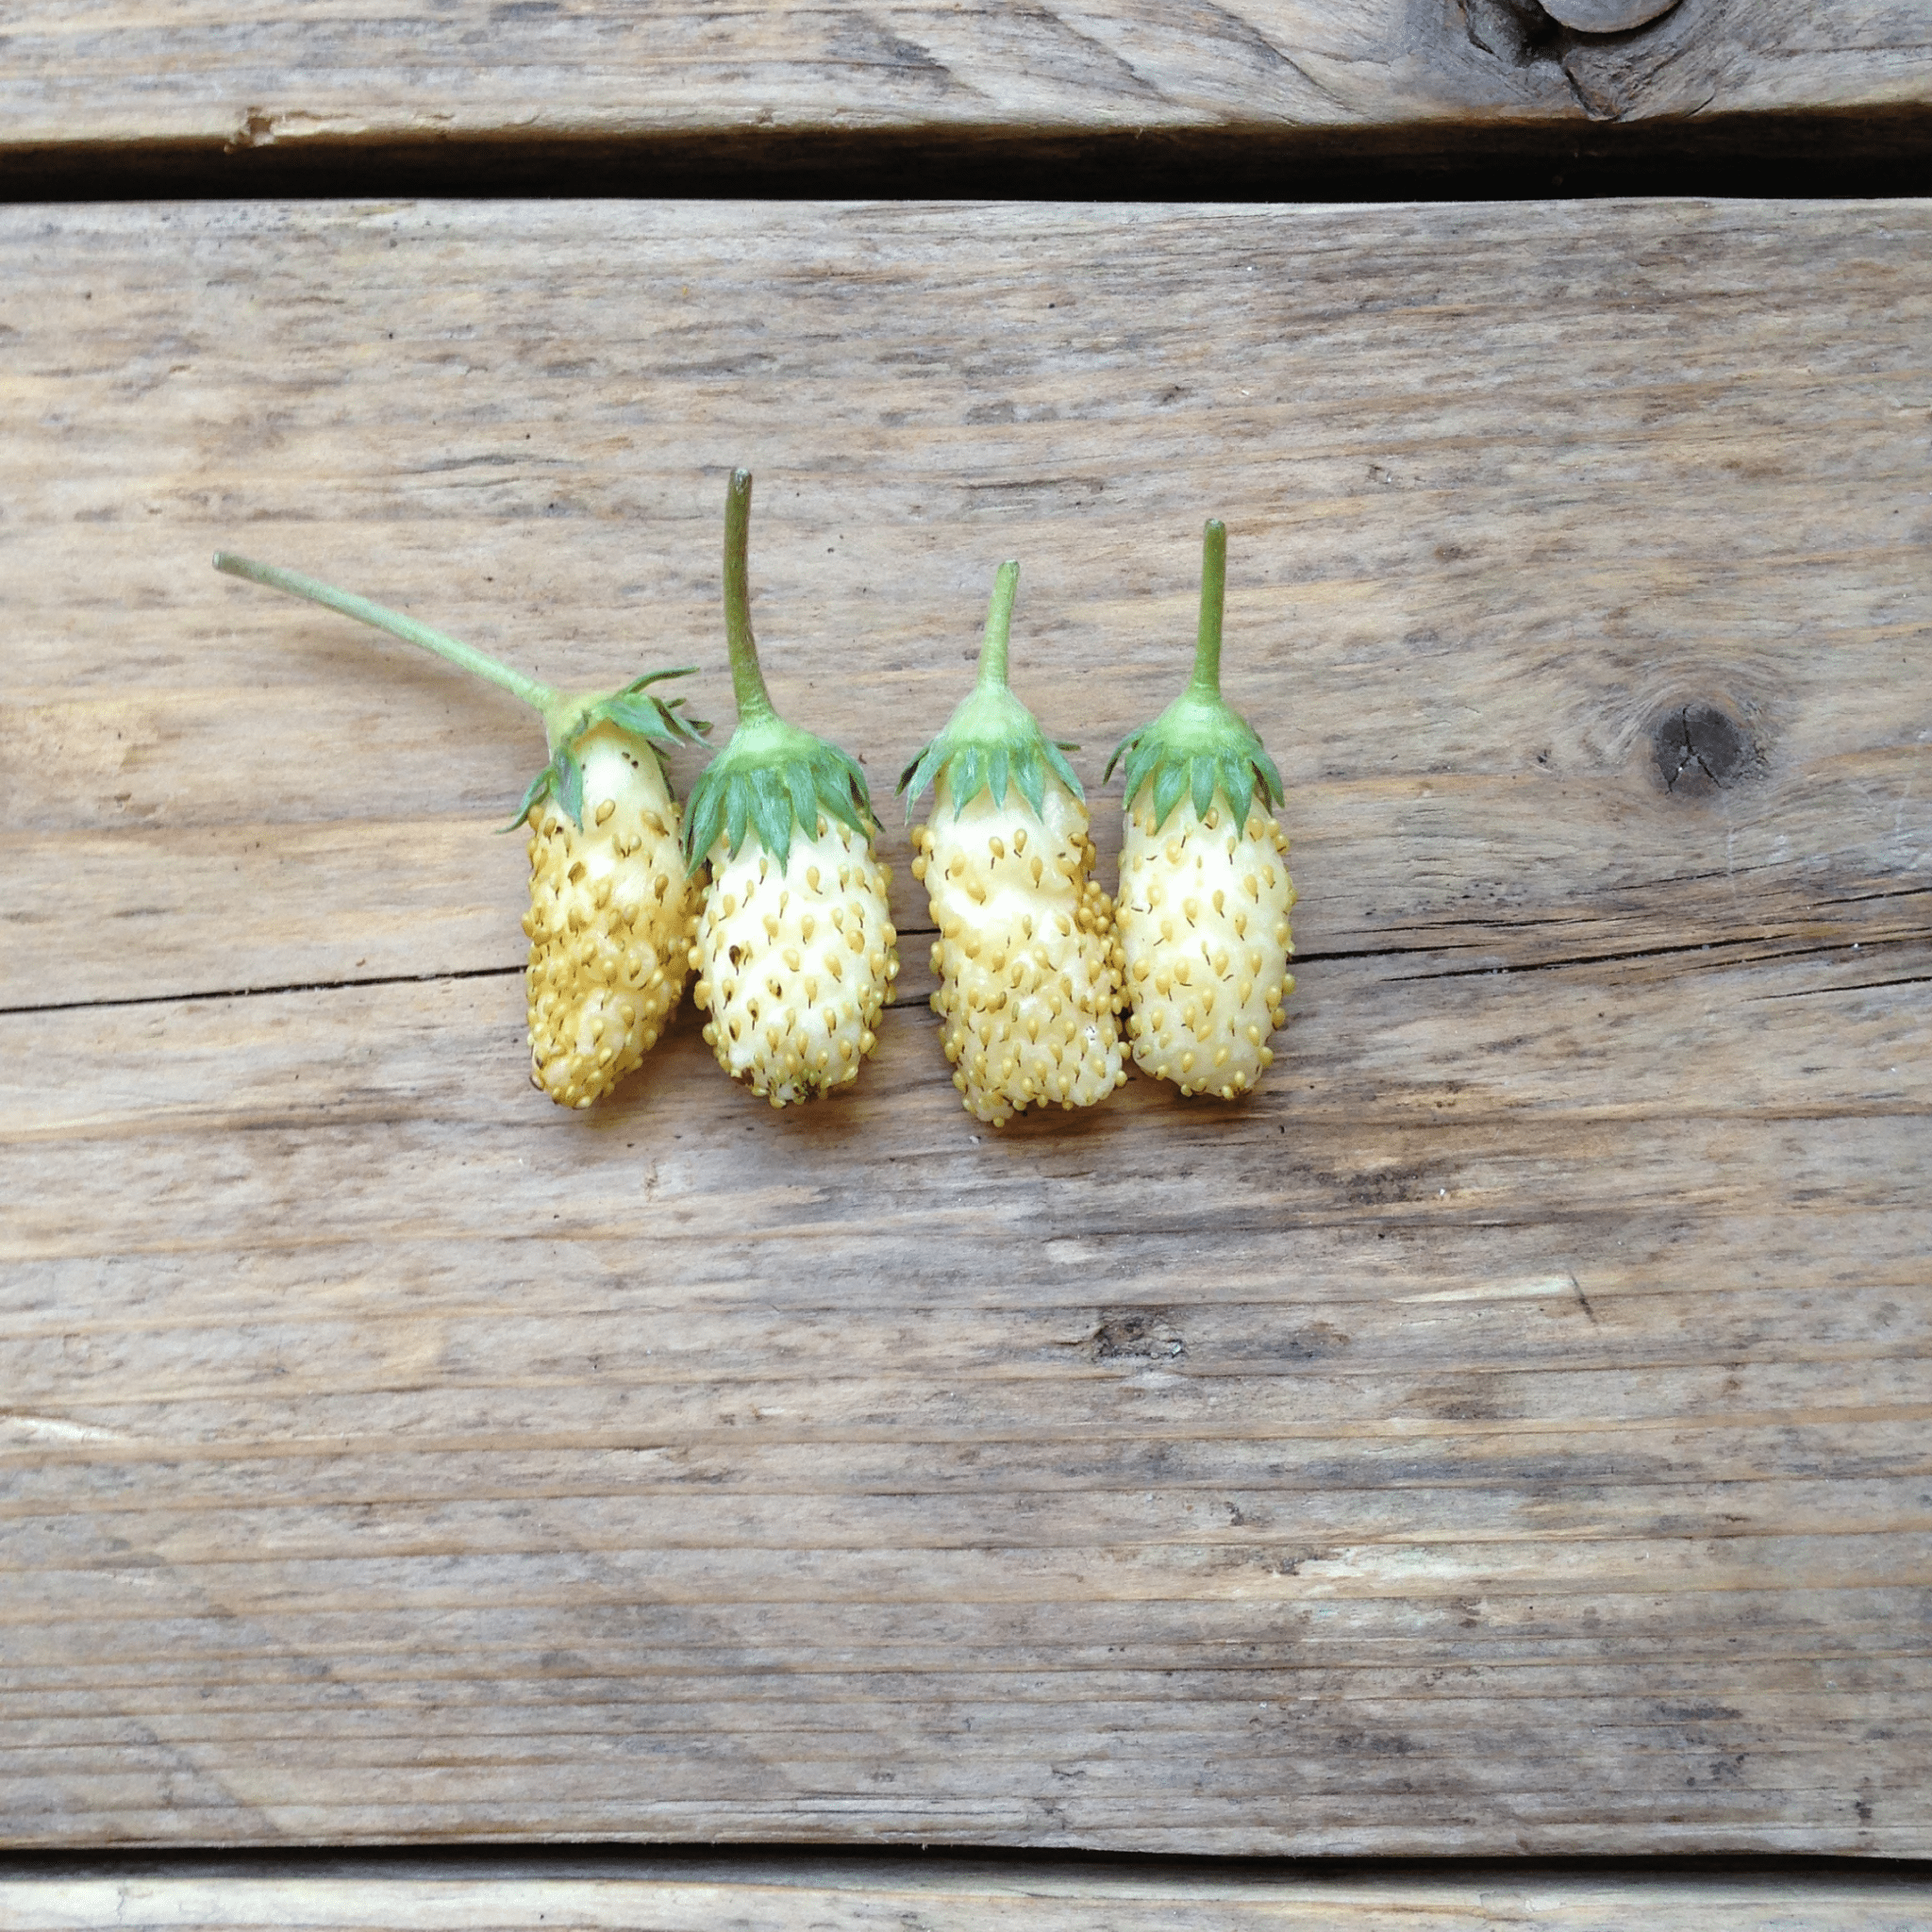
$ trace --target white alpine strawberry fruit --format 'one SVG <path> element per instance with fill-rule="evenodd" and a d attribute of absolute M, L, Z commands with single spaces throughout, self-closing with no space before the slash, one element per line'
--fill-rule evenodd
<path fill-rule="evenodd" d="M 644 688 L 662 678 L 691 675 L 689 669 L 650 673 L 609 693 L 559 692 L 402 613 L 287 570 L 221 552 L 215 568 L 337 610 L 425 648 L 514 693 L 542 716 L 551 758 L 527 790 L 514 824 L 528 824 L 531 905 L 523 925 L 530 943 L 525 978 L 532 1082 L 561 1105 L 586 1108 L 608 1091 L 656 1042 L 683 988 L 691 927 L 691 893 L 678 835 L 679 818 L 658 746 L 701 740 L 708 725 L 680 716 L 682 699 L 664 704 Z"/>
<path fill-rule="evenodd" d="M 750 620 L 747 552 L 751 475 L 740 468 L 729 480 L 724 551 L 724 600 L 728 645 L 740 721 L 730 742 L 692 786 L 687 820 L 687 855 L 692 868 L 708 860 L 710 874 L 689 961 L 699 974 L 693 998 L 710 1015 L 703 1034 L 725 1070 L 776 1108 L 823 1095 L 855 1079 L 860 1063 L 874 1048 L 879 1019 L 898 971 L 896 937 L 887 908 L 891 872 L 876 860 L 868 789 L 858 767 L 844 752 L 777 717 L 764 684 Z"/>
<path fill-rule="evenodd" d="M 899 780 L 911 805 L 931 783 L 935 796 L 931 821 L 914 831 L 914 875 L 925 883 L 939 937 L 932 951 L 942 1043 L 966 1110 L 995 1125 L 1030 1107 L 1093 1105 L 1125 1082 L 1116 1015 L 1121 1002 L 1121 961 L 1111 900 L 1091 876 L 1095 856 L 1081 786 L 1066 758 L 1007 684 L 1007 654 L 1018 564 L 1008 561 L 998 571 L 974 690 Z"/>
<path fill-rule="evenodd" d="M 561 1105 L 588 1106 L 603 1095 L 656 1044 L 685 984 L 691 924 L 687 875 L 678 836 L 678 812 L 655 753 L 632 734 L 604 721 L 575 741 L 581 774 L 580 822 L 552 791 L 530 810 L 531 904 L 523 924 L 530 942 L 526 977 L 533 1080 Z"/>
<path fill-rule="evenodd" d="M 1225 525 L 1212 519 L 1206 525 L 1199 633 L 1193 674 L 1186 690 L 1160 717 L 1122 741 L 1107 770 L 1124 756 L 1124 825 L 1117 903 L 1133 1058 L 1143 1071 L 1179 1085 L 1182 1091 L 1232 1099 L 1253 1090 L 1274 1057 L 1267 1042 L 1294 982 L 1288 971 L 1295 891 L 1285 864 L 1288 842 L 1267 806 L 1283 801 L 1281 778 L 1254 730 L 1221 698 L 1219 674 L 1225 577 Z"/>

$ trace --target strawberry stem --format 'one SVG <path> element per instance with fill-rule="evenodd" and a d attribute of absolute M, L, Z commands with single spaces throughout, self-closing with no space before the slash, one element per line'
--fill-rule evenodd
<path fill-rule="evenodd" d="M 980 690 L 1006 690 L 1008 683 L 1008 658 L 1010 625 L 1020 565 L 1017 560 L 1007 560 L 999 566 L 990 604 L 978 665 L 977 685 Z"/>
<path fill-rule="evenodd" d="M 724 595 L 730 667 L 741 725 L 776 717 L 762 676 L 749 611 L 748 539 L 752 474 L 742 467 L 734 470 L 728 487 L 724 554 Z"/>
<path fill-rule="evenodd" d="M 1202 574 L 1196 655 L 1188 691 L 1191 695 L 1220 700 L 1220 662 L 1223 636 L 1225 587 L 1226 527 L 1220 519 L 1208 519 L 1204 527 Z"/>
<path fill-rule="evenodd" d="M 512 693 L 549 720 L 563 702 L 561 694 L 461 641 L 392 609 L 292 571 L 221 551 L 213 559 L 217 570 L 321 605 L 436 654 Z"/>

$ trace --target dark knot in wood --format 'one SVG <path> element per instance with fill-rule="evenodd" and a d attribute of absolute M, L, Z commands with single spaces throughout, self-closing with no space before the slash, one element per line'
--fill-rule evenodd
<path fill-rule="evenodd" d="M 1651 741 L 1656 761 L 1666 790 L 1676 796 L 1696 797 L 1728 790 L 1757 774 L 1761 768 L 1761 755 L 1743 726 L 1725 710 L 1707 701 L 1672 705 L 1658 714 L 1651 728 Z"/>
<path fill-rule="evenodd" d="M 1099 1323 L 1089 1345 L 1093 1360 L 1174 1361 L 1186 1357 L 1184 1337 L 1162 1309 L 1130 1308 L 1101 1311 Z"/>
<path fill-rule="evenodd" d="M 1464 24 L 1469 40 L 1480 49 L 1521 68 L 1541 58 L 1560 62 L 1573 49 L 1589 46 L 1607 37 L 1632 33 L 1674 10 L 1680 0 L 1464 0 Z"/>
<path fill-rule="evenodd" d="M 1561 25 L 1585 34 L 1605 35 L 1634 30 L 1669 12 L 1678 4 L 1678 0 L 1541 0 L 1541 8 Z"/>

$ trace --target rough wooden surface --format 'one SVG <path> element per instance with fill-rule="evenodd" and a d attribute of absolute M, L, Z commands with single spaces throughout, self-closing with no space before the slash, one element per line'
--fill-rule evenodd
<path fill-rule="evenodd" d="M 1924 109 L 1932 104 L 1932 14 L 1923 1 L 1850 0 L 1824 8 L 1803 0 L 1686 0 L 1632 32 L 1603 35 L 1566 30 L 1530 0 L 1251 0 L 1235 9 L 1149 0 L 1060 0 L 1026 8 L 926 0 L 882 8 L 842 1 L 776 8 L 633 8 L 601 0 L 484 8 L 369 0 L 237 14 L 220 0 L 162 0 L 134 10 L 107 0 L 14 0 L 0 71 L 0 158 L 129 146 L 156 158 L 180 143 L 246 153 L 292 146 L 652 142 L 730 137 L 783 163 L 798 139 L 842 141 L 910 131 L 928 160 L 949 141 L 1238 133 L 1247 140 L 1326 129 L 1366 158 L 1378 133 L 1418 145 L 1535 125 L 1668 120 L 1701 125 L 1731 116 Z"/>
<path fill-rule="evenodd" d="M 1921 1932 L 1932 1911 L 1932 1887 L 1922 1874 L 1783 1871 L 1774 1874 L 1583 1874 L 1531 1866 L 1450 1867 L 1430 1874 L 1386 1870 L 1196 1875 L 1095 1862 L 1060 1867 L 924 1859 L 900 1863 L 728 1858 L 645 1860 L 619 1867 L 586 1859 L 538 1864 L 340 1857 L 282 1864 L 52 1869 L 27 1876 L 0 1871 L 0 1910 L 10 1932 L 228 1932 L 249 1927 L 304 1928 L 304 1932 L 474 1932 L 541 1926 L 566 1932 L 859 1932 L 912 1926 L 945 1932 L 1513 1932 L 1530 1926 L 1556 1932 Z"/>
<path fill-rule="evenodd" d="M 1925 206 L 1599 205 L 1378 210 L 482 207 L 12 210 L 0 225 L 0 570 L 8 586 L 0 1044 L 0 1830 L 12 1844 L 587 1837 L 1029 1842 L 1218 1852 L 1925 1850 L 1932 1841 L 1926 1380 L 1932 685 Z M 723 1081 L 687 1017 L 608 1110 L 566 1117 L 524 1085 L 517 842 L 491 833 L 541 752 L 509 701 L 381 639 L 208 571 L 218 542 L 276 558 L 398 603 L 568 683 L 690 660 L 709 715 L 730 721 L 713 577 L 724 473 L 758 469 L 753 588 L 775 700 L 891 774 L 962 690 L 994 561 L 1023 556 L 1015 681 L 1097 766 L 1182 674 L 1203 513 L 1231 525 L 1228 682 L 1288 774 L 1303 973 L 1272 1088 L 1233 1111 L 1134 1084 L 1095 1115 L 981 1131 L 957 1108 L 924 1008 L 924 914 L 891 813 L 908 995 L 855 1096 L 781 1118 Z M 1115 794 L 1094 790 L 1109 865 Z"/>

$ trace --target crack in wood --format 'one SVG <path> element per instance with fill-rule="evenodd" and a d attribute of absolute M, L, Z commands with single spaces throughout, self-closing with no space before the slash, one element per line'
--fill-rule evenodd
<path fill-rule="evenodd" d="M 1857 940 L 1837 940 L 1765 952 L 1743 952 L 1741 948 L 1796 937 L 1790 933 L 1760 932 L 1610 952 L 1566 954 L 1552 958 L 1397 975 L 1398 983 L 1410 984 L 1465 977 L 1481 978 L 1544 973 L 1658 958 L 1708 957 L 1707 963 L 1716 971 L 1918 943 L 1932 938 L 1930 930 Z M 53 1001 L 0 1007 L 0 1020 L 62 1012 L 120 1009 L 509 977 L 525 971 L 520 964 L 192 990 L 61 1002 Z M 1460 941 L 1445 946 L 1415 945 L 1296 951 L 1291 963 L 1297 971 L 1325 963 L 1407 959 L 1422 951 L 1486 951 L 1476 941 Z M 884 1005 L 887 1011 L 924 1009 L 928 993 L 898 993 Z M 1925 888 L 1820 903 L 1847 904 L 1924 896 Z M 1498 938 L 1540 924 L 1569 924 L 1570 920 L 1550 920 L 1495 928 Z M 901 937 L 920 943 L 935 937 L 931 928 L 901 927 Z M 1798 997 L 1817 992 L 1853 991 L 1845 988 L 1804 989 L 1795 993 L 1760 995 L 1765 998 Z M 1481 921 L 1435 921 L 1435 924 L 1481 926 Z M 1918 984 L 1911 976 L 1872 986 Z M 1427 925 L 1408 928 L 1426 933 Z"/>

